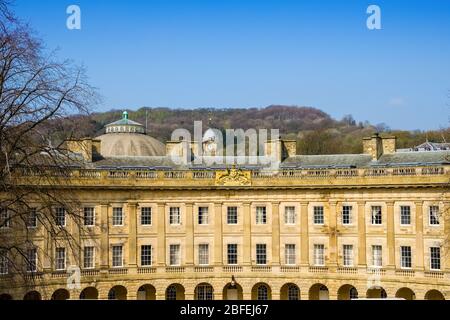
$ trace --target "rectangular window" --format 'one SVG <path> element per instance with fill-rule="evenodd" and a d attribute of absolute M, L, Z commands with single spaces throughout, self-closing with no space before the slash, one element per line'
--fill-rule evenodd
<path fill-rule="evenodd" d="M 152 264 L 152 246 L 150 245 L 142 245 L 141 248 L 141 266 L 151 266 Z"/>
<path fill-rule="evenodd" d="M 256 224 L 266 224 L 267 222 L 267 218 L 266 207 L 264 206 L 260 206 L 256 207 Z"/>
<path fill-rule="evenodd" d="M 295 244 L 286 244 L 285 247 L 285 261 L 286 265 L 295 265 L 296 263 L 296 248 Z"/>
<path fill-rule="evenodd" d="M 372 245 L 372 266 L 375 267 L 382 267 L 383 264 L 382 259 L 382 246 L 380 245 Z"/>
<path fill-rule="evenodd" d="M 8 261 L 8 255 L 6 250 L 2 250 L 1 252 L 0 250 L 0 274 L 3 275 L 8 274 L 9 270 L 8 269 L 9 262 Z"/>
<path fill-rule="evenodd" d="M 85 207 L 83 208 L 84 218 L 84 226 L 94 226 L 95 222 L 95 211 L 94 207 Z"/>
<path fill-rule="evenodd" d="M 147 226 L 152 225 L 152 208 L 150 207 L 142 207 L 141 210 L 141 225 Z"/>
<path fill-rule="evenodd" d="M 198 257 L 199 265 L 208 265 L 209 263 L 209 245 L 207 244 L 199 244 L 198 252 L 199 256 Z"/>
<path fill-rule="evenodd" d="M 314 206 L 313 211 L 313 218 L 314 224 L 324 224 L 324 210 L 323 206 Z"/>
<path fill-rule="evenodd" d="M 55 269 L 58 270 L 65 270 L 66 268 L 66 249 L 64 248 L 56 248 L 55 253 Z"/>
<path fill-rule="evenodd" d="M 237 224 L 238 222 L 237 207 L 233 206 L 229 207 L 227 207 L 227 224 Z"/>
<path fill-rule="evenodd" d="M 171 266 L 179 266 L 180 264 L 180 245 L 178 244 L 174 244 L 169 246 L 169 257 L 170 261 L 169 261 Z"/>
<path fill-rule="evenodd" d="M 26 260 L 27 272 L 36 272 L 37 270 L 37 248 L 27 249 L 27 258 Z"/>
<path fill-rule="evenodd" d="M 432 225 L 438 225 L 440 224 L 439 219 L 439 206 L 430 206 L 429 209 L 429 224 Z"/>
<path fill-rule="evenodd" d="M 229 265 L 234 265 L 238 263 L 238 245 L 236 244 L 228 244 L 227 247 L 227 261 Z"/>
<path fill-rule="evenodd" d="M 403 225 L 410 225 L 411 223 L 411 217 L 410 206 L 400 206 L 400 224 Z"/>
<path fill-rule="evenodd" d="M 113 209 L 113 222 L 112 220 L 113 226 L 123 226 L 123 208 L 121 207 L 116 207 L 114 208 Z"/>
<path fill-rule="evenodd" d="M 314 265 L 319 266 L 324 266 L 325 264 L 325 259 L 324 254 L 325 248 L 323 244 L 314 244 Z"/>
<path fill-rule="evenodd" d="M 115 267 L 122 267 L 123 265 L 123 246 L 121 245 L 116 245 L 112 246 L 112 266 Z"/>
<path fill-rule="evenodd" d="M 84 249 L 84 255 L 83 259 L 84 265 L 83 265 L 85 269 L 90 269 L 94 268 L 94 247 L 92 246 L 85 246 Z"/>
<path fill-rule="evenodd" d="M 342 209 L 342 224 L 344 225 L 348 225 L 352 224 L 352 206 L 343 206 Z"/>
<path fill-rule="evenodd" d="M 400 249 L 401 264 L 401 268 L 410 268 L 412 267 L 411 260 L 411 247 L 409 246 L 401 246 Z"/>
<path fill-rule="evenodd" d="M 349 267 L 353 266 L 354 262 L 353 261 L 353 245 L 343 245 L 343 265 L 347 267 Z"/>
<path fill-rule="evenodd" d="M 371 209 L 371 219 L 372 225 L 381 225 L 382 223 L 382 211 L 381 206 L 372 206 Z"/>
<path fill-rule="evenodd" d="M 27 228 L 36 228 L 37 226 L 37 208 L 30 208 L 30 212 L 28 213 L 27 222 Z"/>
<path fill-rule="evenodd" d="M 169 223 L 172 225 L 177 225 L 181 224 L 180 208 L 178 207 L 170 207 L 169 210 Z"/>
<path fill-rule="evenodd" d="M 199 207 L 198 210 L 198 224 L 201 225 L 207 225 L 208 223 L 208 207 Z"/>
<path fill-rule="evenodd" d="M 9 228 L 10 224 L 9 211 L 5 208 L 0 208 L 0 229 L 3 228 Z"/>
<path fill-rule="evenodd" d="M 431 247 L 430 250 L 430 269 L 433 270 L 441 270 L 441 252 L 440 247 Z"/>
<path fill-rule="evenodd" d="M 263 265 L 267 264 L 267 263 L 266 244 L 256 244 L 256 263 L 259 265 Z"/>
<path fill-rule="evenodd" d="M 284 215 L 285 224 L 295 224 L 296 222 L 296 216 L 295 207 L 293 206 L 288 206 L 284 208 L 286 209 L 285 210 Z"/>
<path fill-rule="evenodd" d="M 54 210 L 56 210 L 55 215 L 55 222 L 57 226 L 65 226 L 66 224 L 66 212 L 65 208 L 61 207 L 59 207 Z"/>

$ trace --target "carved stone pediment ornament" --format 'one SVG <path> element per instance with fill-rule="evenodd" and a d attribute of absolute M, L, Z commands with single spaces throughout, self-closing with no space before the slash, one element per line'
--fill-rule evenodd
<path fill-rule="evenodd" d="M 241 169 L 236 169 L 235 164 L 231 169 L 229 168 L 223 171 L 216 171 L 216 177 L 215 184 L 225 186 L 251 186 L 251 171 L 244 171 Z"/>

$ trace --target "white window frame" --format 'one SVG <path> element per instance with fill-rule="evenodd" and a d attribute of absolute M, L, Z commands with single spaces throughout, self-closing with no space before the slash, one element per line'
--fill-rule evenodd
<path fill-rule="evenodd" d="M 284 221 L 286 225 L 295 225 L 297 220 L 297 217 L 296 210 L 295 206 L 285 206 L 284 209 Z"/>
<path fill-rule="evenodd" d="M 372 245 L 372 267 L 376 268 L 380 268 L 383 267 L 383 249 L 382 245 Z"/>
<path fill-rule="evenodd" d="M 267 256 L 267 245 L 265 244 L 260 243 L 255 245 L 257 246 L 255 247 L 256 251 L 256 264 L 259 265 L 267 265 L 268 261 Z"/>
<path fill-rule="evenodd" d="M 67 260 L 66 262 L 67 257 L 66 248 L 64 247 L 59 247 L 55 248 L 55 270 L 58 271 L 62 271 L 66 270 L 66 266 Z"/>
<path fill-rule="evenodd" d="M 140 222 L 141 226 L 152 226 L 153 220 L 153 212 L 152 207 L 147 206 L 145 207 L 141 207 L 140 210 Z M 149 219 L 149 223 L 148 221 Z M 144 221 L 145 220 L 147 221 Z"/>
<path fill-rule="evenodd" d="M 400 246 L 400 261 L 401 269 L 411 269 L 412 267 L 412 250 L 411 246 Z M 409 264 L 409 266 L 408 266 L 405 264 Z M 408 253 L 406 256 L 405 253 Z M 409 253 L 407 252 L 408 250 L 409 252 Z"/>
<path fill-rule="evenodd" d="M 55 222 L 56 226 L 65 227 L 66 227 L 67 219 L 66 209 L 63 207 L 56 207 L 55 210 Z M 59 223 L 61 218 L 61 209 L 63 213 L 63 219 L 64 223 L 62 224 Z"/>
<path fill-rule="evenodd" d="M 288 265 L 296 265 L 297 261 L 296 260 L 296 245 L 294 244 L 285 244 L 285 264 Z"/>
<path fill-rule="evenodd" d="M 181 264 L 181 245 L 179 244 L 170 244 L 169 247 L 169 265 L 172 266 L 180 266 Z"/>
<path fill-rule="evenodd" d="M 238 224 L 238 207 L 236 206 L 228 206 L 227 209 L 227 224 L 230 225 L 234 225 Z"/>
<path fill-rule="evenodd" d="M 258 206 L 256 206 L 255 211 L 256 211 L 255 214 L 256 221 L 254 222 L 258 225 L 263 225 L 267 224 L 267 207 L 262 205 Z"/>
<path fill-rule="evenodd" d="M 430 205 L 428 211 L 429 211 L 428 218 L 428 222 L 429 226 L 434 227 L 439 227 L 440 225 L 439 206 L 437 205 Z M 434 212 L 435 211 L 437 212 Z"/>
<path fill-rule="evenodd" d="M 170 207 L 169 208 L 169 224 L 172 225 L 181 225 L 181 208 L 177 206 L 172 206 Z"/>
<path fill-rule="evenodd" d="M 198 210 L 198 219 L 197 223 L 200 225 L 208 225 L 209 223 L 209 207 L 205 206 L 199 206 L 197 212 Z"/>
<path fill-rule="evenodd" d="M 379 226 L 383 225 L 383 219 L 382 210 L 382 206 L 378 205 L 372 205 L 371 208 L 371 225 L 375 226 Z"/>
<path fill-rule="evenodd" d="M 119 227 L 124 226 L 124 212 L 123 207 L 113 207 L 112 210 L 113 210 L 112 215 L 112 225 L 116 227 Z M 119 221 L 119 216 L 120 218 L 120 224 Z M 120 212 L 120 215 L 117 214 Z"/>
<path fill-rule="evenodd" d="M 314 265 L 317 266 L 325 266 L 325 245 L 323 244 L 314 244 L 313 249 L 313 253 Z"/>
<path fill-rule="evenodd" d="M 84 246 L 83 251 L 83 269 L 94 269 L 95 267 L 95 247 L 93 246 Z M 89 250 L 92 250 L 91 255 L 89 258 L 87 254 L 86 256 L 87 250 L 89 247 Z M 90 261 L 90 266 L 88 266 L 86 262 Z M 89 260 L 86 259 L 90 258 L 89 259 Z"/>
<path fill-rule="evenodd" d="M 37 208 L 33 207 L 31 209 L 30 207 L 30 212 L 28 214 L 27 218 L 26 225 L 28 229 L 33 229 L 37 228 L 38 219 L 37 216 L 38 215 Z M 31 225 L 30 223 L 32 216 L 34 224 Z"/>
<path fill-rule="evenodd" d="M 399 209 L 400 211 L 400 225 L 403 226 L 410 226 L 411 224 L 411 207 L 408 205 L 401 205 Z M 405 218 L 409 219 L 409 223 L 404 223 L 403 218 Z M 408 214 L 409 215 L 405 215 L 406 211 Z"/>
<path fill-rule="evenodd" d="M 231 244 L 227 244 L 227 264 L 230 265 L 237 265 L 238 263 L 238 244 L 234 243 L 229 243 Z M 235 257 L 235 261 L 234 263 L 230 263 L 230 257 Z"/>
<path fill-rule="evenodd" d="M 324 206 L 318 205 L 317 206 L 313 206 L 313 224 L 316 225 L 324 225 L 325 221 Z"/>
<path fill-rule="evenodd" d="M 111 248 L 112 254 L 112 267 L 115 268 L 123 268 L 124 264 L 123 257 L 123 245 L 112 245 L 112 250 Z M 120 260 L 120 264 L 116 263 Z M 120 249 L 120 250 L 117 249 L 121 248 Z M 120 254 L 119 255 L 119 256 L 116 255 Z"/>
<path fill-rule="evenodd" d="M 430 270 L 435 271 L 441 271 L 442 269 L 442 260 L 441 247 L 430 247 Z M 432 267 L 435 261 L 438 265 L 439 263 L 439 268 Z M 434 249 L 437 249 L 438 252 L 437 253 L 438 256 L 436 258 L 436 253 L 433 253 Z"/>
<path fill-rule="evenodd" d="M 153 246 L 149 244 L 145 244 L 140 246 L 141 251 L 140 249 L 141 262 L 141 266 L 144 267 L 149 267 L 153 265 Z M 144 263 L 147 262 L 149 258 L 149 263 Z"/>
<path fill-rule="evenodd" d="M 349 244 L 344 244 L 343 247 L 343 266 L 346 267 L 353 267 L 354 265 L 354 254 L 353 245 Z"/>
<path fill-rule="evenodd" d="M 86 227 L 94 227 L 95 225 L 95 215 L 96 217 L 95 211 L 95 207 L 91 206 L 86 206 L 84 207 L 83 208 L 83 225 Z M 92 222 L 91 224 L 86 224 L 87 216 L 87 210 L 91 211 L 92 217 L 91 216 Z"/>
<path fill-rule="evenodd" d="M 341 217 L 342 221 L 342 225 L 352 225 L 353 223 L 353 216 L 352 218 L 353 212 L 353 206 L 349 205 L 343 205 L 342 208 L 342 212 Z"/>
<path fill-rule="evenodd" d="M 210 264 L 209 244 L 205 243 L 202 243 L 198 245 L 198 264 L 202 266 L 206 266 Z"/>

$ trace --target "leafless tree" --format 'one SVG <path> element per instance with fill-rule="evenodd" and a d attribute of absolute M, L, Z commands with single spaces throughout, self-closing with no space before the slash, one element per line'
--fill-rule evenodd
<path fill-rule="evenodd" d="M 65 136 L 59 141 L 52 141 L 49 137 L 55 124 L 61 119 L 74 114 L 85 114 L 99 101 L 94 88 L 88 84 L 84 69 L 76 66 L 70 61 L 58 61 L 55 53 L 48 53 L 41 40 L 36 37 L 30 28 L 22 23 L 10 12 L 10 1 L 0 0 L 0 249 L 1 267 L 8 269 L 8 276 L 0 276 L 0 289 L 4 286 L 10 286 L 12 281 L 17 285 L 18 280 L 23 285 L 33 285 L 37 278 L 35 273 L 29 273 L 27 269 L 30 265 L 30 249 L 37 248 L 47 261 L 52 261 L 49 247 L 60 241 L 74 246 L 78 241 L 71 241 L 74 234 L 70 228 L 55 224 L 55 207 L 65 208 L 67 218 L 75 225 L 79 223 L 80 217 L 77 200 L 65 186 L 65 178 L 69 175 L 71 166 L 80 164 L 78 160 L 70 156 L 63 147 L 63 139 L 71 137 L 72 132 L 65 132 Z M 45 246 L 36 246 L 35 239 L 41 239 Z M 38 228 L 33 227 L 36 219 Z M 72 130 L 77 129 L 71 125 Z"/>

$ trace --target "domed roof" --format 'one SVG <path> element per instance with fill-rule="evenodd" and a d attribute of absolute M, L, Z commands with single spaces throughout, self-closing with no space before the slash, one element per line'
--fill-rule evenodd
<path fill-rule="evenodd" d="M 101 141 L 101 155 L 105 157 L 116 156 L 161 156 L 165 155 L 165 145 L 159 141 L 152 137 L 144 134 L 134 133 L 108 133 L 95 138 Z"/>
<path fill-rule="evenodd" d="M 214 141 L 219 137 L 221 136 L 221 132 L 217 129 L 214 129 L 210 128 L 206 130 L 203 136 L 202 142 L 210 141 Z"/>
<path fill-rule="evenodd" d="M 137 122 L 128 119 L 128 113 L 124 110 L 122 119 L 106 125 L 106 134 L 99 136 L 96 139 L 101 141 L 100 154 L 105 157 L 124 156 L 134 157 L 139 156 L 165 156 L 165 145 L 156 139 L 145 134 L 145 129 L 143 125 Z"/>

